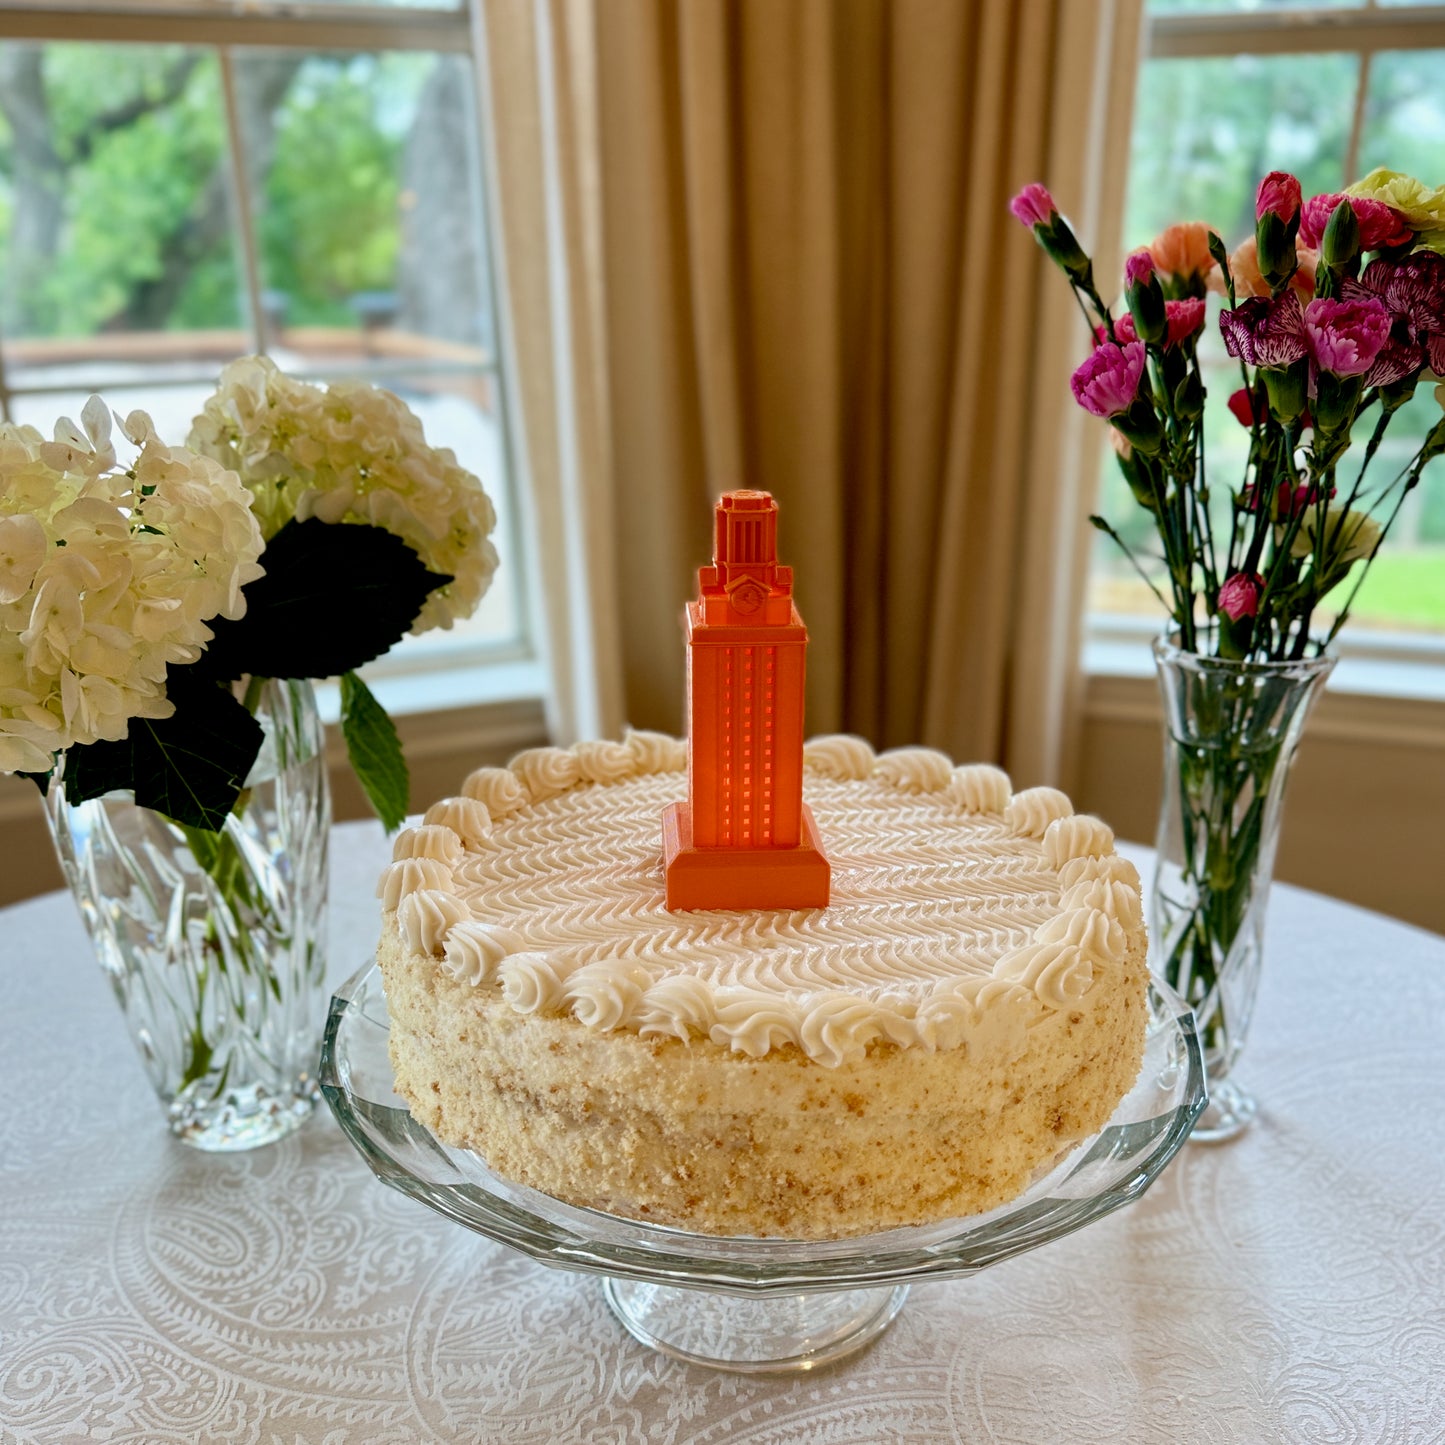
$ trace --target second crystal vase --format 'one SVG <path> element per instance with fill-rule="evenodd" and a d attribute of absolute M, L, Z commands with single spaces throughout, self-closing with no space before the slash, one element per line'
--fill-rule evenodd
<path fill-rule="evenodd" d="M 1157 847 L 1158 865 L 1150 906 L 1150 966 L 1195 1009 L 1204 1053 L 1211 1102 L 1193 1132 L 1196 1140 L 1228 1139 L 1250 1124 L 1257 1106 L 1232 1074 L 1249 1030 L 1260 980 L 1265 916 L 1289 773 L 1307 718 L 1335 661 L 1330 657 L 1273 663 L 1245 663 L 1199 656 L 1161 639 L 1154 647 L 1165 717 L 1165 767 Z"/>
<path fill-rule="evenodd" d="M 237 803 L 219 833 L 182 827 L 135 803 L 132 793 L 113 793 L 75 806 L 65 803 L 60 775 L 50 785 L 47 810 L 62 867 L 174 1134 L 207 1151 L 246 1149 L 278 1140 L 308 1118 L 318 1098 L 315 1071 L 323 1014 L 325 908 L 330 808 L 322 731 L 310 682 L 269 681 L 248 695 L 266 738 Z"/>

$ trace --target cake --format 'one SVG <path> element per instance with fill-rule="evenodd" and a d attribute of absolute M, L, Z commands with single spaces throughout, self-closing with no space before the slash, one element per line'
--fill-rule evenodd
<path fill-rule="evenodd" d="M 1147 976 L 1139 880 L 1106 826 L 1048 787 L 1013 792 L 1005 773 L 918 747 L 878 753 L 854 736 L 820 737 L 803 748 L 803 792 L 831 859 L 831 901 L 825 909 L 667 911 L 658 815 L 687 796 L 686 745 L 660 733 L 632 732 L 622 741 L 524 751 L 506 768 L 482 768 L 399 836 L 379 888 L 384 913 L 379 958 L 387 995 L 396 1090 L 438 1140 L 478 1152 L 497 1174 L 576 1205 L 703 1233 L 812 1239 L 852 1236 L 983 1212 L 1011 1199 L 1074 1144 L 1101 1128 L 1137 1076 L 1144 1044 Z"/>

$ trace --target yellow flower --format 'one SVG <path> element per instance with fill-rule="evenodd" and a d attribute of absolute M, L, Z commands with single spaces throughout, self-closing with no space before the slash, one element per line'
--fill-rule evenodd
<path fill-rule="evenodd" d="M 1445 228 L 1445 187 L 1431 188 L 1413 177 L 1381 166 L 1347 188 L 1346 194 L 1375 199 L 1399 211 L 1415 229 L 1431 231 Z"/>
<path fill-rule="evenodd" d="M 1317 564 L 1323 563 L 1326 567 L 1347 566 L 1358 560 L 1372 555 L 1381 538 L 1382 529 L 1379 523 L 1366 513 L 1354 510 L 1329 509 L 1325 517 L 1323 545 L 1318 549 Z M 1291 556 L 1301 558 L 1316 550 L 1317 517 L 1311 509 L 1305 516 L 1291 547 Z"/>

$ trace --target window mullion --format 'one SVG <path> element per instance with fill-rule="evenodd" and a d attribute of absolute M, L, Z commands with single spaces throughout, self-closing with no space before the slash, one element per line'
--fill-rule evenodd
<path fill-rule="evenodd" d="M 243 273 L 248 301 L 253 350 L 259 355 L 266 351 L 265 321 L 256 233 L 253 223 L 248 154 L 240 118 L 233 57 L 230 47 L 217 47 L 224 103 L 234 219 L 239 230 Z"/>
<path fill-rule="evenodd" d="M 1363 49 L 1361 53 L 1357 89 L 1343 165 L 1342 184 L 1348 185 L 1358 177 L 1358 162 L 1363 129 L 1368 101 L 1368 95 L 1374 58 L 1374 49 Z"/>

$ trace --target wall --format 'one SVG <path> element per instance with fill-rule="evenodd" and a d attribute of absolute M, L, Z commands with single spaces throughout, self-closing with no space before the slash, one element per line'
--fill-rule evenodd
<path fill-rule="evenodd" d="M 1289 786 L 1276 877 L 1392 915 L 1445 934 L 1445 726 L 1440 703 L 1327 692 L 1310 720 Z M 1153 843 L 1163 769 L 1160 712 L 1154 678 L 1092 677 L 1087 684 L 1078 771 L 1073 790 L 1077 807 L 1103 816 L 1121 837 Z"/>

